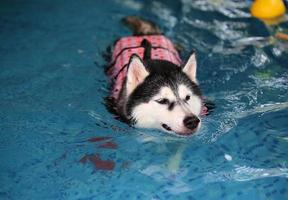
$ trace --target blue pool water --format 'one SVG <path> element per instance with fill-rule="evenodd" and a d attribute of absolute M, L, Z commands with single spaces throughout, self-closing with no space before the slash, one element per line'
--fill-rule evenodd
<path fill-rule="evenodd" d="M 0 200 L 63 199 L 112 199 L 167 200 L 172 199 L 203 200 L 236 199 L 234 200 L 267 199 L 283 200 L 288 198 L 288 42 L 266 38 L 275 31 L 288 31 L 288 22 L 272 27 L 265 26 L 262 22 L 249 17 L 248 7 L 251 1 L 211 0 L 154 1 L 120 0 L 101 1 L 93 0 L 77 1 L 61 0 L 57 1 L 43 0 L 1 0 L 0 5 L 0 183 Z M 171 39 L 183 47 L 182 58 L 187 57 L 191 49 L 196 49 L 198 57 L 198 79 L 205 96 L 214 101 L 217 106 L 213 113 L 203 119 L 203 127 L 197 135 L 189 139 L 177 138 L 157 132 L 132 128 L 118 121 L 106 110 L 103 98 L 109 94 L 107 79 L 103 71 L 104 60 L 102 54 L 114 40 L 130 33 L 119 22 L 125 15 L 140 15 L 155 21 Z M 259 41 L 252 37 L 265 37 L 266 39 Z"/>

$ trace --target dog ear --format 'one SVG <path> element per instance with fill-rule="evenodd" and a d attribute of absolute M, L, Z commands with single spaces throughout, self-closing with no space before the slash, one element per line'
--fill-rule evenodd
<path fill-rule="evenodd" d="M 136 55 L 132 55 L 132 57 L 131 57 L 128 65 L 128 69 L 126 81 L 126 93 L 128 97 L 134 90 L 138 85 L 140 85 L 149 74 L 141 59 Z"/>
<path fill-rule="evenodd" d="M 194 51 L 190 56 L 187 62 L 183 68 L 184 69 L 182 69 L 185 74 L 194 82 L 197 83 L 196 75 L 197 67 L 196 57 Z"/>

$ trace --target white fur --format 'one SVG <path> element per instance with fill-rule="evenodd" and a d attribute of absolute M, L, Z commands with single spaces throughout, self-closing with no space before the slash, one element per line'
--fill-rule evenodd
<path fill-rule="evenodd" d="M 153 97 L 150 101 L 146 103 L 142 103 L 136 106 L 133 110 L 132 115 L 136 120 L 136 126 L 144 128 L 154 128 L 161 129 L 167 132 L 173 133 L 174 132 L 183 133 L 189 131 L 184 125 L 183 120 L 188 116 L 192 115 L 199 116 L 201 111 L 201 99 L 197 96 L 187 87 L 183 84 L 178 86 L 178 91 L 175 91 L 168 87 L 163 87 L 158 94 Z M 175 102 L 175 106 L 172 110 L 168 110 L 168 106 L 157 103 L 156 101 L 163 98 L 167 98 L 171 102 Z M 163 128 L 161 124 L 166 124 L 171 127 L 172 131 L 168 131 Z M 188 94 L 190 96 L 190 100 L 185 103 L 185 98 Z M 173 93 L 176 92 L 177 96 Z"/>
<path fill-rule="evenodd" d="M 144 80 L 149 74 L 144 65 L 138 56 L 133 56 L 131 59 L 131 60 L 128 67 L 127 80 L 126 84 L 127 92 L 127 96 L 129 96 L 137 86 L 143 82 Z"/>
<path fill-rule="evenodd" d="M 195 53 L 193 53 L 189 58 L 183 69 L 183 71 L 190 79 L 196 83 L 197 83 L 196 75 L 197 69 L 197 63 Z"/>
<path fill-rule="evenodd" d="M 186 106 L 187 110 L 188 108 L 190 112 L 197 116 L 199 116 L 201 112 L 202 103 L 200 98 L 192 93 L 192 91 L 187 87 L 183 84 L 182 84 L 178 86 L 178 92 L 179 96 L 181 99 L 185 99 L 188 94 L 190 96 L 190 100 L 188 101 L 187 102 L 188 106 Z"/>
<path fill-rule="evenodd" d="M 163 98 L 165 98 L 169 100 L 170 102 L 175 101 L 176 101 L 176 98 L 173 92 L 169 87 L 165 86 L 166 87 L 161 88 L 160 92 L 156 96 L 151 99 L 156 100 Z"/>

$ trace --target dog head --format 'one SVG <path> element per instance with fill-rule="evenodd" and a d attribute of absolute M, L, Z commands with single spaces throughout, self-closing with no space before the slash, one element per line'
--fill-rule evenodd
<path fill-rule="evenodd" d="M 192 54 L 184 66 L 180 67 L 169 62 L 160 60 L 152 60 L 145 63 L 137 56 L 132 56 L 128 68 L 126 80 L 124 84 L 126 100 L 125 110 L 126 116 L 134 121 L 136 127 L 151 128 L 160 129 L 169 133 L 181 136 L 188 136 L 194 133 L 200 128 L 201 122 L 199 116 L 201 112 L 202 103 L 200 90 L 197 84 L 196 75 L 196 61 L 195 54 Z"/>

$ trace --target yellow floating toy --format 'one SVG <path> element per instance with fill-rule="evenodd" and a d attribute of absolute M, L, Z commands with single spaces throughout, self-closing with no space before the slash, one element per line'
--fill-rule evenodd
<path fill-rule="evenodd" d="M 251 14 L 255 17 L 262 19 L 271 19 L 279 17 L 285 14 L 285 6 L 283 0 L 255 0 L 251 7 Z"/>

